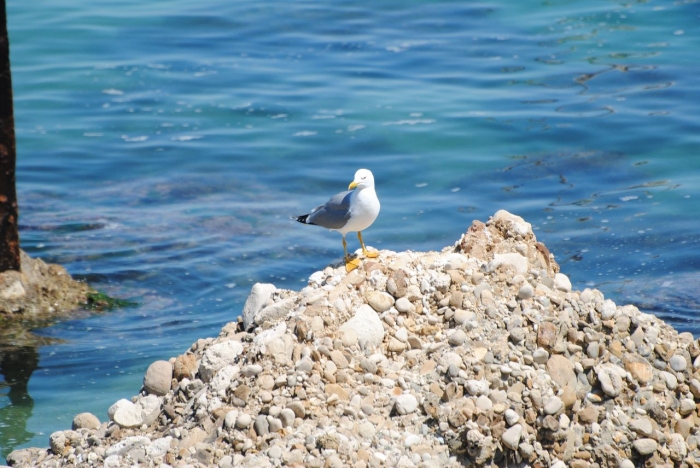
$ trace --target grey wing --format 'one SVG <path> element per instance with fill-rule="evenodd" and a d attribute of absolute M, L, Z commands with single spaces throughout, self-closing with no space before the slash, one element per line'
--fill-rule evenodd
<path fill-rule="evenodd" d="M 350 197 L 353 191 L 347 191 L 336 194 L 324 204 L 313 209 L 309 215 L 306 222 L 309 224 L 315 224 L 330 229 L 338 229 L 344 226 L 349 218 L 350 206 Z"/>

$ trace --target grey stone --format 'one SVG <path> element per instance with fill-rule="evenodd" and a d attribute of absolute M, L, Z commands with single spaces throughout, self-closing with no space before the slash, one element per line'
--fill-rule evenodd
<path fill-rule="evenodd" d="M 644 438 L 642 439 L 638 439 L 633 442 L 633 447 L 640 455 L 645 456 L 650 455 L 657 451 L 658 445 L 656 441 L 650 438 Z"/>
<path fill-rule="evenodd" d="M 613 398 L 619 395 L 623 386 L 623 380 L 615 369 L 608 365 L 604 365 L 597 368 L 597 375 L 602 389 L 605 394 Z"/>
<path fill-rule="evenodd" d="M 675 355 L 670 358 L 669 363 L 672 369 L 677 372 L 680 372 L 685 370 L 687 366 L 687 362 L 684 356 L 680 355 Z"/>
<path fill-rule="evenodd" d="M 415 308 L 411 302 L 405 297 L 400 297 L 402 298 L 397 299 L 394 305 L 397 310 L 398 311 L 402 313 L 407 313 L 415 310 Z"/>
<path fill-rule="evenodd" d="M 269 423 L 266 416 L 261 414 L 256 417 L 254 424 L 254 428 L 256 433 L 260 436 L 264 436 L 270 433 L 270 428 Z"/>
<path fill-rule="evenodd" d="M 93 414 L 88 412 L 84 412 L 79 414 L 74 417 L 72 424 L 72 430 L 85 429 L 98 429 L 100 426 L 100 422 L 98 418 Z"/>
<path fill-rule="evenodd" d="M 565 406 L 560 398 L 556 396 L 551 396 L 545 405 L 544 408 L 545 413 L 549 415 L 555 415 Z"/>
<path fill-rule="evenodd" d="M 504 432 L 501 437 L 501 440 L 506 447 L 512 450 L 516 450 L 520 444 L 520 440 L 522 435 L 523 429 L 522 425 L 519 424 L 515 424 Z"/>
<path fill-rule="evenodd" d="M 518 292 L 518 299 L 523 300 L 532 298 L 534 295 L 534 288 L 528 283 L 526 283 L 522 286 L 521 286 Z"/>
<path fill-rule="evenodd" d="M 283 408 L 280 412 L 279 418 L 282 423 L 283 427 L 289 427 L 293 425 L 296 416 L 294 410 L 287 408 Z"/>
<path fill-rule="evenodd" d="M 467 337 L 465 333 L 462 329 L 456 329 L 450 336 L 448 340 L 449 344 L 453 345 L 454 346 L 460 346 L 465 343 Z"/>
<path fill-rule="evenodd" d="M 144 390 L 148 393 L 160 396 L 167 394 L 170 389 L 173 376 L 173 367 L 171 363 L 163 360 L 159 360 L 152 363 L 148 368 L 144 376 L 143 383 Z"/>

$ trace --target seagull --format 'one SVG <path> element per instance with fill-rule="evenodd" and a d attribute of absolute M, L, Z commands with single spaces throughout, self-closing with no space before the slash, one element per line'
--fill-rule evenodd
<path fill-rule="evenodd" d="M 366 169 L 359 169 L 355 174 L 354 179 L 346 191 L 337 194 L 330 198 L 325 204 L 315 207 L 310 213 L 292 218 L 301 223 L 306 224 L 317 225 L 341 233 L 344 251 L 346 271 L 349 272 L 359 267 L 360 263 L 358 258 L 350 259 L 347 250 L 346 236 L 348 232 L 356 232 L 364 255 L 369 258 L 376 258 L 379 254 L 375 251 L 367 251 L 360 231 L 367 229 L 376 219 L 380 210 L 380 203 L 377 197 L 374 186 L 374 178 L 372 172 Z"/>

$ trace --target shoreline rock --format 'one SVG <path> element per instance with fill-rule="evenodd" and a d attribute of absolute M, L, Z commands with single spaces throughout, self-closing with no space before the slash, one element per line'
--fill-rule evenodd
<path fill-rule="evenodd" d="M 150 466 L 345 467 L 571 466 L 578 468 L 606 466 L 696 466 L 700 461 L 698 426 L 700 395 L 700 344 L 688 333 L 679 333 L 661 320 L 630 305 L 618 306 L 595 290 L 574 291 L 547 248 L 537 241 L 527 221 L 501 210 L 485 223 L 476 220 L 456 244 L 437 252 L 382 252 L 377 260 L 364 259 L 362 267 L 347 274 L 341 264 L 310 275 L 308 286 L 297 292 L 277 289 L 274 285 L 255 285 L 241 318 L 224 326 L 218 337 L 198 340 L 186 353 L 152 368 L 141 392 L 130 400 L 121 400 L 110 408 L 110 421 L 85 425 L 50 435 L 50 449 L 31 448 L 12 452 L 6 460 L 12 466 Z M 170 389 L 162 380 L 171 374 Z"/>
<path fill-rule="evenodd" d="M 48 264 L 40 259 L 33 259 L 23 251 L 20 251 L 21 271 L 10 271 L 0 272 L 0 322 L 6 323 L 19 322 L 40 322 L 58 319 L 80 307 L 85 307 L 88 302 L 88 294 L 91 290 L 86 283 L 74 280 L 62 266 L 54 264 Z"/>

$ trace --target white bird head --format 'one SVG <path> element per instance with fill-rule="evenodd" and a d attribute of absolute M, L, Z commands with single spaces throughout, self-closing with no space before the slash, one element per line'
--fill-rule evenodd
<path fill-rule="evenodd" d="M 370 187 L 374 187 L 374 178 L 372 172 L 367 169 L 359 169 L 355 174 L 353 182 L 349 185 L 348 189 L 351 190 L 355 188 L 359 188 L 361 189 Z"/>

